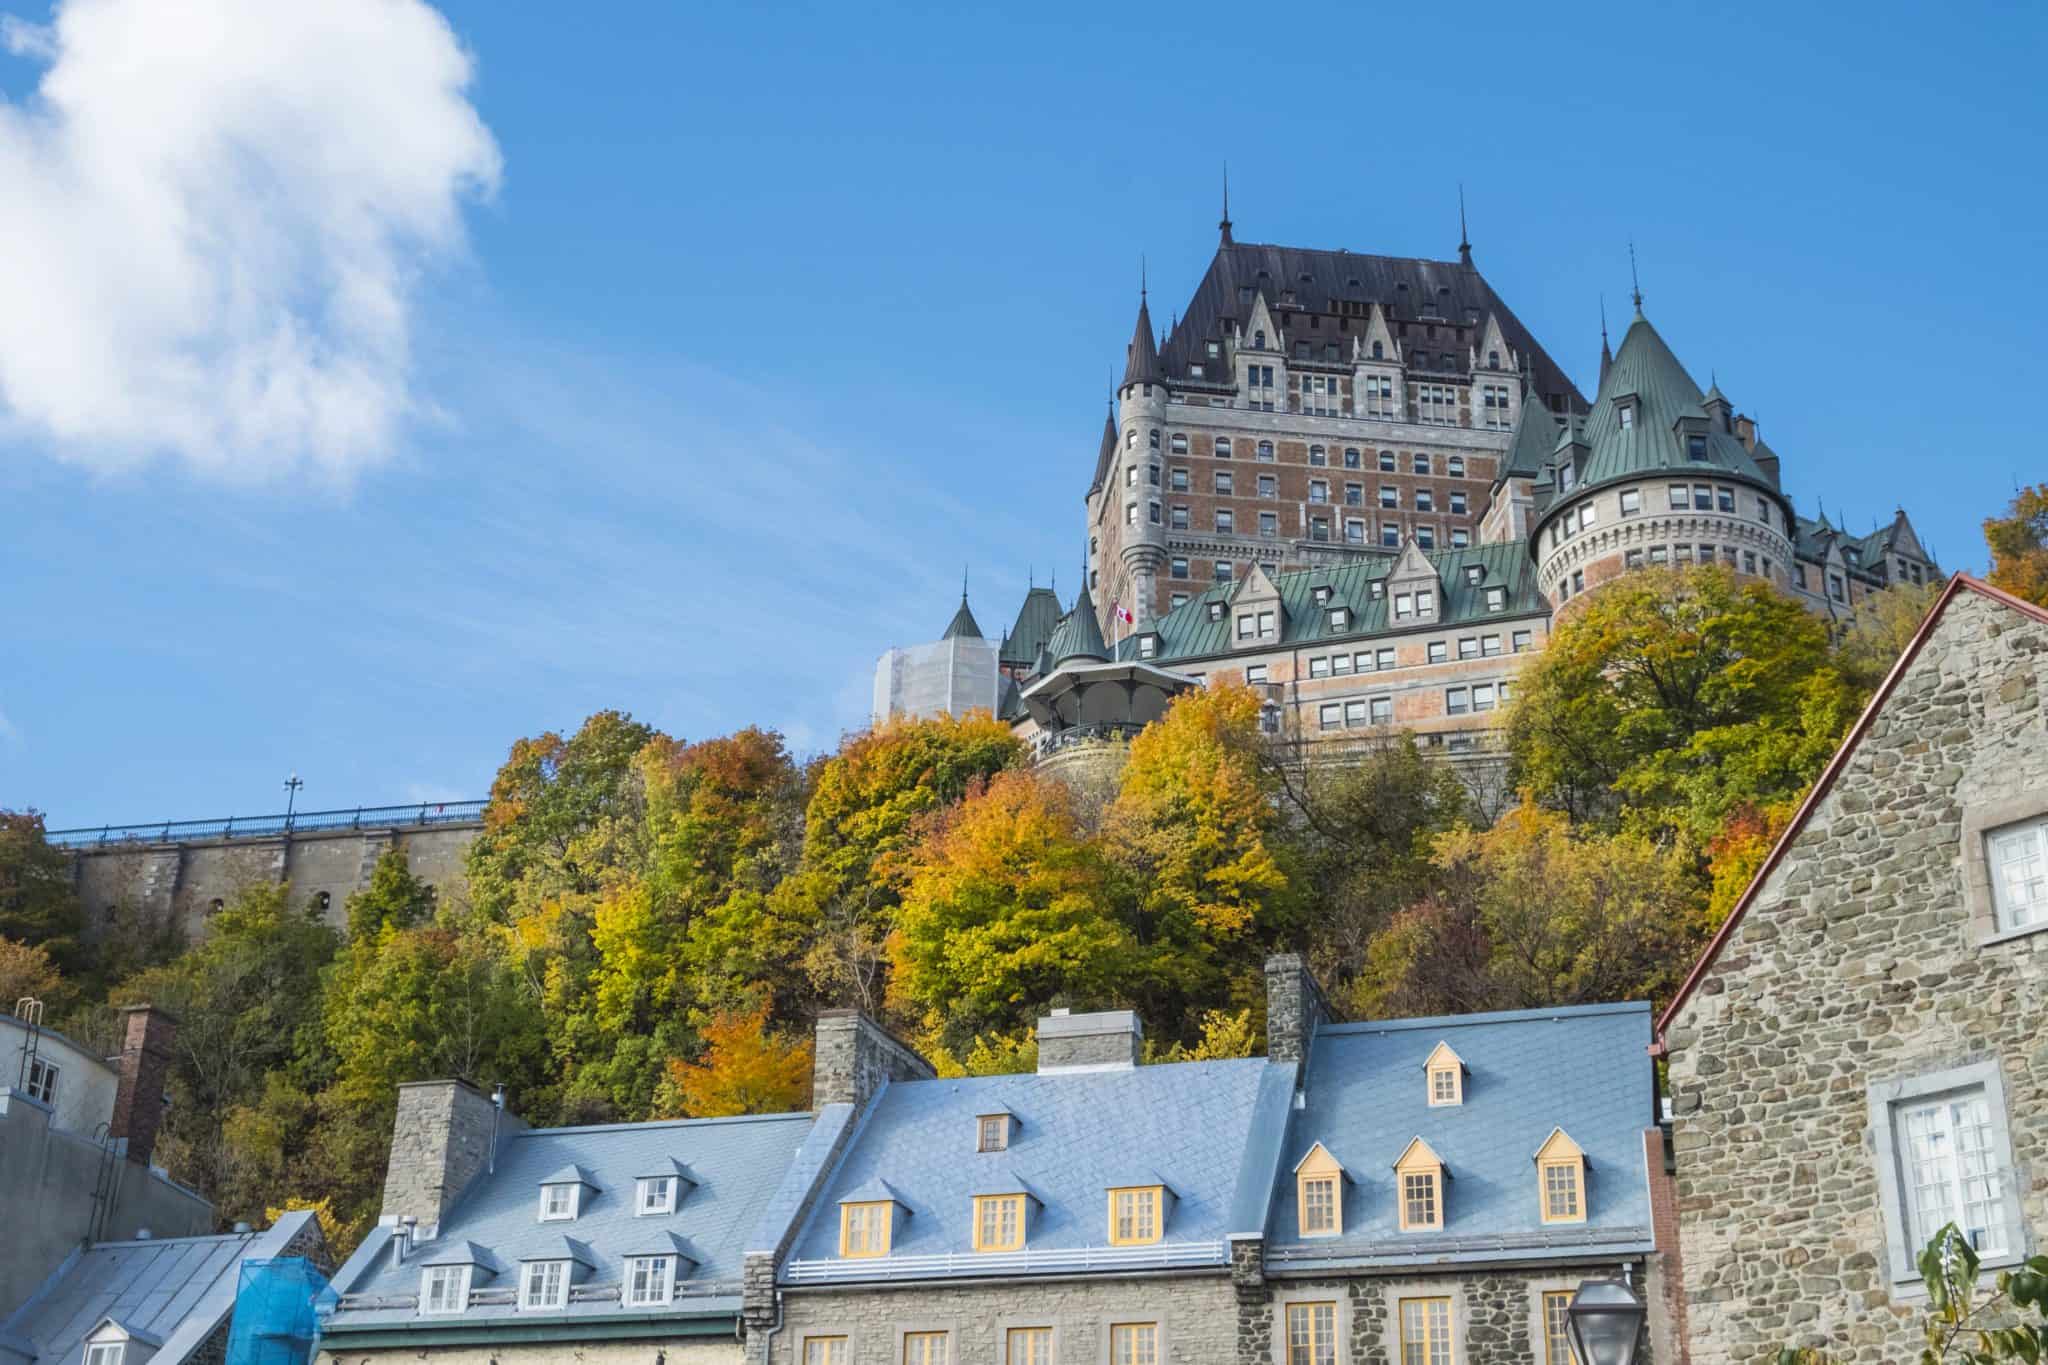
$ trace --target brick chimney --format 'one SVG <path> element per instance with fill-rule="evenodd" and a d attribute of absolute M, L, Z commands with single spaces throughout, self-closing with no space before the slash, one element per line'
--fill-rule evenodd
<path fill-rule="evenodd" d="M 495 1146 L 528 1126 L 511 1112 L 500 1112 L 490 1097 L 460 1079 L 404 1083 L 397 1087 L 397 1106 L 379 1223 L 394 1226 L 406 1217 L 416 1218 L 421 1237 L 431 1236 L 446 1211 L 478 1174 L 490 1164 Z"/>
<path fill-rule="evenodd" d="M 169 1012 L 146 1003 L 124 1007 L 124 1040 L 117 1062 L 117 1085 L 109 1136 L 124 1141 L 127 1160 L 148 1167 L 165 1109 L 164 1086 L 174 1057 L 171 1048 L 178 1021 Z"/>
<path fill-rule="evenodd" d="M 837 1102 L 861 1106 L 888 1080 L 901 1081 L 932 1079 L 935 1074 L 931 1064 L 860 1011 L 849 1009 L 821 1010 L 815 1025 L 812 1110 Z"/>
<path fill-rule="evenodd" d="M 1051 1074 L 1135 1069 L 1142 1058 L 1143 1025 L 1134 1011 L 1122 1010 L 1075 1014 L 1060 1009 L 1037 1021 L 1038 1074 Z"/>

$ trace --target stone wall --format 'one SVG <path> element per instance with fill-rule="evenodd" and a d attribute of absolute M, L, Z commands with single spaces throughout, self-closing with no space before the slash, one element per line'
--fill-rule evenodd
<path fill-rule="evenodd" d="M 1248 1350 L 1237 1357 L 1239 1365 L 1284 1365 L 1286 1316 L 1289 1305 L 1320 1302 L 1335 1303 L 1340 1365 L 1401 1365 L 1399 1304 L 1402 1299 L 1449 1298 L 1455 1360 L 1460 1365 L 1568 1365 L 1567 1360 L 1547 1360 L 1542 1318 L 1544 1293 L 1573 1292 L 1584 1279 L 1616 1277 L 1622 1267 L 1609 1264 L 1546 1270 L 1486 1270 L 1463 1273 L 1420 1272 L 1393 1278 L 1288 1279 L 1269 1282 L 1270 1306 L 1247 1318 Z M 1657 1357 L 1653 1335 L 1637 1359 L 1647 1362 Z"/>
<path fill-rule="evenodd" d="M 321 1365 L 405 1365 L 425 1359 L 440 1365 L 556 1365 L 567 1360 L 583 1365 L 646 1365 L 660 1358 L 667 1365 L 739 1365 L 744 1358 L 742 1345 L 732 1337 L 653 1336 L 626 1340 L 580 1340 L 551 1343 L 436 1346 L 430 1349 L 420 1345 L 374 1349 L 346 1348 L 340 1351 L 322 1350 L 316 1358 Z"/>
<path fill-rule="evenodd" d="M 1306 1064 L 1310 1043 L 1317 1028 L 1335 1018 L 1322 992 L 1301 955 L 1289 953 L 1268 957 L 1264 969 L 1267 1000 L 1267 1055 L 1270 1062 Z"/>
<path fill-rule="evenodd" d="M 1972 825 L 1985 812 L 2048 808 L 2048 734 L 2042 708 L 2048 685 L 2048 626 L 1969 589 L 1959 591 L 1780 864 L 1772 870 L 1700 987 L 1667 1028 L 1688 1319 L 1694 1365 L 1762 1360 L 1784 1342 L 1818 1342 L 1839 1360 L 1876 1363 L 1918 1358 L 1922 1301 L 1893 1277 L 1881 1153 L 1872 1089 L 1970 1066 L 2003 1082 L 2004 1126 L 2015 1166 L 2000 1175 L 2019 1195 L 2020 1243 L 2037 1252 L 2048 1229 L 2048 995 L 2048 936 L 2038 933 L 1987 940 L 1968 909 L 1967 880 L 1984 848 Z"/>
<path fill-rule="evenodd" d="M 414 874 L 434 885 L 444 897 L 465 897 L 464 856 L 482 826 L 447 824 L 418 828 L 308 831 L 285 837 L 241 838 L 155 844 L 123 843 L 82 847 L 72 850 L 74 883 L 86 907 L 89 930 L 98 931 L 112 924 L 117 908 L 125 906 L 150 923 L 176 922 L 190 939 L 203 937 L 208 916 L 248 885 L 291 882 L 296 903 L 322 905 L 330 922 L 341 927 L 347 897 L 366 886 L 379 854 L 394 846 L 403 849 Z"/>
<path fill-rule="evenodd" d="M 951 1332 L 950 1361 L 1001 1362 L 1006 1330 L 1012 1327 L 1051 1327 L 1054 1331 L 1052 1365 L 1102 1365 L 1107 1359 L 1110 1326 L 1121 1322 L 1157 1322 L 1162 1336 L 1159 1365 L 1215 1365 L 1235 1359 L 1237 1307 L 1229 1278 L 1220 1272 L 1193 1276 L 1052 1281 L 1015 1281 L 1005 1284 L 863 1287 L 848 1291 L 785 1291 L 783 1326 L 770 1343 L 762 1332 L 749 1340 L 750 1359 L 761 1365 L 801 1365 L 805 1336 L 847 1336 L 847 1365 L 899 1365 L 903 1358 L 900 1334 L 905 1331 Z"/>
<path fill-rule="evenodd" d="M 491 1155 L 493 1132 L 501 1142 L 527 1126 L 512 1113 L 496 1113 L 489 1097 L 463 1081 L 445 1080 L 400 1084 L 379 1222 L 394 1223 L 408 1215 L 418 1220 L 420 1237 L 425 1237 L 474 1176 L 484 1168 Z"/>
<path fill-rule="evenodd" d="M 853 1009 L 821 1010 L 815 1029 L 812 1109 L 831 1103 L 863 1104 L 885 1081 L 930 1079 L 934 1074 L 931 1064 L 872 1021 Z"/>

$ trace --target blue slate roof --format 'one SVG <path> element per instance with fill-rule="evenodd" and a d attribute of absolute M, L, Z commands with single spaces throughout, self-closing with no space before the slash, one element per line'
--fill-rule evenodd
<path fill-rule="evenodd" d="M 479 1325 L 614 1321 L 643 1317 L 665 1320 L 736 1313 L 742 1259 L 767 1212 L 790 1208 L 783 1186 L 822 1116 L 798 1114 L 529 1130 L 503 1140 L 494 1172 L 478 1177 L 445 1217 L 437 1238 L 395 1264 L 388 1233 L 380 1229 L 336 1276 L 334 1288 L 344 1297 L 324 1329 L 331 1334 L 402 1329 L 425 1337 L 441 1329 L 474 1331 Z M 561 1246 L 565 1237 L 574 1238 L 591 1268 L 578 1278 L 569 1305 L 556 1313 L 520 1312 L 515 1305 L 516 1273 L 471 1285 L 505 1301 L 472 1304 L 464 1313 L 422 1317 L 416 1312 L 421 1268 L 447 1247 L 473 1242 L 507 1268 Z M 616 1297 L 626 1255 L 676 1252 L 696 1264 L 681 1266 L 673 1304 L 659 1308 L 623 1308 Z M 670 1171 L 680 1161 L 694 1182 L 681 1184 L 674 1213 L 640 1216 L 635 1213 L 635 1179 L 652 1171 Z M 589 1182 L 575 1220 L 538 1221 L 540 1185 L 573 1169 Z"/>
<path fill-rule="evenodd" d="M 1121 1071 L 1010 1075 L 891 1083 L 881 1092 L 827 1182 L 781 1273 L 798 1283 L 1048 1273 L 1074 1268 L 1085 1251 L 1090 1269 L 1151 1264 L 1224 1265 L 1231 1233 L 1256 1235 L 1264 1220 L 1296 1068 L 1256 1059 L 1145 1066 Z M 1158 1247 L 1109 1248 L 1106 1194 L 1135 1168 L 1155 1171 L 1178 1195 Z M 859 1199 L 874 1180 L 885 1181 L 908 1212 L 897 1221 L 888 1257 L 843 1260 L 838 1257 L 839 1202 Z M 991 1256 L 973 1253 L 972 1197 L 999 1189 L 1027 1189 L 1037 1202 L 1028 1215 L 1025 1252 Z M 1018 1118 L 1006 1152 L 977 1152 L 977 1116 L 1006 1109 Z"/>
<path fill-rule="evenodd" d="M 1644 1002 L 1326 1026 L 1316 1033 L 1307 1066 L 1304 1106 L 1292 1114 L 1268 1235 L 1268 1265 L 1284 1270 L 1557 1258 L 1650 1250 L 1652 1234 L 1644 1132 L 1656 1123 L 1650 1009 Z M 1535 1152 L 1560 1125 L 1587 1156 L 1585 1224 L 1543 1224 L 1540 1215 Z M 1448 1174 L 1441 1231 L 1399 1232 L 1392 1167 L 1417 1136 L 1439 1155 Z M 1302 1238 L 1293 1169 L 1318 1140 L 1346 1166 L 1341 1237 Z M 1466 1065 L 1462 1105 L 1428 1106 L 1424 1063 L 1439 1042 L 1447 1042 Z"/>
<path fill-rule="evenodd" d="M 93 1243 L 76 1251 L 0 1326 L 0 1362 L 24 1356 L 33 1361 L 69 1364 L 84 1359 L 83 1340 L 110 1317 L 136 1335 L 159 1342 L 153 1365 L 178 1365 L 199 1348 L 232 1313 L 243 1258 L 277 1256 L 315 1215 L 304 1211 L 284 1215 L 271 1229 L 258 1233 Z"/>

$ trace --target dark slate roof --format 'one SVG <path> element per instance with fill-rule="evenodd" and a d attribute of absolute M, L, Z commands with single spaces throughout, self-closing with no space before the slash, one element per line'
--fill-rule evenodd
<path fill-rule="evenodd" d="M 386 1237 L 373 1236 L 336 1276 L 335 1289 L 346 1297 L 327 1325 L 329 1333 L 400 1328 L 421 1335 L 497 1322 L 553 1322 L 647 1316 L 666 1320 L 737 1312 L 741 1263 L 770 1207 L 780 1207 L 785 1224 L 795 1205 L 782 1190 L 822 1116 L 797 1114 L 528 1130 L 503 1140 L 495 1169 L 472 1184 L 446 1216 L 437 1237 L 397 1264 Z M 574 1238 L 591 1269 L 578 1288 L 619 1283 L 625 1256 L 677 1249 L 691 1260 L 668 1308 L 623 1309 L 617 1300 L 573 1301 L 558 1314 L 519 1313 L 513 1302 L 474 1305 L 462 1313 L 422 1318 L 415 1312 L 421 1269 L 449 1247 L 470 1243 L 507 1268 L 561 1247 L 564 1237 Z M 682 1185 L 673 1214 L 639 1216 L 635 1212 L 635 1180 L 664 1160 L 681 1160 L 695 1183 Z M 578 1169 L 589 1182 L 575 1220 L 541 1222 L 537 1217 L 540 1185 Z M 475 1288 L 508 1289 L 515 1279 L 508 1273 Z"/>
<path fill-rule="evenodd" d="M 982 639 L 982 633 L 969 608 L 965 592 L 963 592 L 960 605 L 942 635 L 941 639 L 965 638 Z"/>
<path fill-rule="evenodd" d="M 1339 566 L 1304 569 L 1273 575 L 1285 610 L 1280 643 L 1350 640 L 1412 630 L 1437 630 L 1546 612 L 1525 541 L 1516 540 L 1434 552 L 1426 556 L 1441 581 L 1438 620 L 1425 625 L 1392 624 L 1385 596 L 1373 601 L 1368 584 L 1386 577 L 1394 564 L 1394 555 L 1363 557 Z M 1240 580 L 1214 587 L 1164 616 L 1156 625 L 1162 642 L 1154 663 L 1236 653 L 1230 612 L 1221 621 L 1209 621 L 1208 603 L 1232 600 L 1245 584 Z M 1350 607 L 1352 628 L 1334 634 L 1328 627 L 1327 608 L 1314 605 L 1314 588 L 1327 584 L 1332 588 L 1330 604 Z M 1507 606 L 1501 613 L 1485 611 L 1485 587 L 1507 586 Z M 1119 658 L 1136 658 L 1135 637 L 1120 642 Z M 1478 586 L 1466 583 L 1467 566 L 1480 566 L 1484 573 Z M 1259 646 L 1269 650 L 1275 642 L 1265 641 Z"/>
<path fill-rule="evenodd" d="M 1117 431 L 1113 408 L 1105 417 L 1105 424 L 1098 456 L 1098 462 L 1089 489 L 1090 496 L 1102 487 L 1113 466 L 1117 447 Z"/>
<path fill-rule="evenodd" d="M 881 1092 L 798 1236 L 783 1275 L 786 1282 L 1058 1273 L 1074 1269 L 1058 1255 L 1089 1247 L 1097 1269 L 1227 1265 L 1226 1237 L 1256 1232 L 1264 1223 L 1296 1068 L 1256 1058 L 1042 1075 L 1026 1074 L 891 1083 Z M 1157 1246 L 1111 1249 L 1106 1224 L 1107 1190 L 1140 1166 L 1155 1172 L 1178 1196 Z M 869 1197 L 879 1179 L 905 1208 L 887 1257 L 843 1260 L 838 1257 L 839 1202 Z M 1029 1214 L 1025 1253 L 976 1255 L 972 1249 L 972 1200 L 976 1192 L 1021 1189 L 1039 1203 Z M 1005 1110 L 1018 1118 L 1007 1152 L 976 1152 L 977 1116 Z"/>
<path fill-rule="evenodd" d="M 286 1214 L 267 1232 L 93 1243 L 73 1253 L 0 1327 L 0 1341 L 33 1346 L 35 1360 L 69 1363 L 84 1359 L 83 1340 L 108 1317 L 162 1343 L 151 1359 L 155 1365 L 175 1365 L 189 1358 L 232 1313 L 241 1263 L 246 1257 L 277 1257 L 315 1215 L 304 1211 Z"/>
<path fill-rule="evenodd" d="M 1631 323 L 1584 425 L 1582 438 L 1588 449 L 1577 469 L 1574 487 L 1553 499 L 1552 506 L 1563 505 L 1585 490 L 1619 481 L 1664 473 L 1694 476 L 1706 473 L 1741 479 L 1761 489 L 1776 493 L 1738 437 L 1713 427 L 1702 405 L 1703 393 L 1647 319 L 1639 312 Z M 1682 418 L 1694 418 L 1705 424 L 1706 460 L 1689 459 L 1687 437 L 1674 426 Z M 1621 427 L 1616 400 L 1632 396 L 1638 407 L 1629 428 Z"/>
<path fill-rule="evenodd" d="M 1033 586 L 1022 603 L 1008 635 L 1004 640 L 1000 656 L 1001 663 L 1028 668 L 1050 642 L 1063 614 L 1057 597 L 1050 588 Z"/>
<path fill-rule="evenodd" d="M 1078 596 L 1074 607 L 1060 623 L 1047 647 L 1056 666 L 1075 659 L 1109 660 L 1109 653 L 1088 593 L 1085 588 Z"/>
<path fill-rule="evenodd" d="M 1650 1006 L 1628 1003 L 1328 1026 L 1315 1034 L 1306 1073 L 1304 1106 L 1292 1114 L 1268 1236 L 1269 1263 L 1285 1269 L 1567 1257 L 1649 1251 L 1653 1243 L 1643 1135 L 1656 1121 Z M 1586 1153 L 1587 1220 L 1582 1226 L 1541 1222 L 1534 1155 L 1558 1126 Z M 1448 1171 L 1441 1232 L 1399 1232 L 1391 1168 L 1416 1136 L 1428 1143 Z M 1344 1165 L 1342 1236 L 1302 1239 L 1293 1169 L 1318 1140 Z M 1448 1043 L 1466 1067 L 1462 1105 L 1431 1107 L 1427 1102 L 1424 1062 L 1440 1041 Z"/>
<path fill-rule="evenodd" d="M 1142 382 L 1160 382 L 1163 378 L 1159 356 L 1153 334 L 1147 302 L 1141 292 L 1141 300 L 1132 341 L 1127 345 L 1127 362 L 1123 380 L 1126 385 Z"/>
<path fill-rule="evenodd" d="M 1460 263 L 1226 241 L 1221 244 L 1188 306 L 1170 334 L 1160 358 L 1164 371 L 1178 383 L 1188 377 L 1190 365 L 1206 360 L 1206 342 L 1224 339 L 1223 319 L 1246 323 L 1252 305 L 1240 302 L 1240 286 L 1264 295 L 1270 309 L 1300 309 L 1327 317 L 1344 314 L 1343 304 L 1381 304 L 1392 323 L 1415 322 L 1451 323 L 1463 329 L 1455 341 L 1404 341 L 1404 350 L 1421 349 L 1455 358 L 1455 368 L 1464 368 L 1488 313 L 1495 315 L 1510 346 L 1530 361 L 1537 389 L 1545 396 L 1564 395 L 1570 408 L 1583 412 L 1586 402 L 1570 380 L 1475 268 Z M 1336 341 L 1341 334 L 1325 328 L 1290 336 L 1288 340 Z M 1365 318 L 1353 313 L 1353 332 L 1361 335 Z M 1423 311 L 1425 298 L 1442 308 L 1441 314 Z M 1440 361 L 1423 368 L 1444 369 Z"/>

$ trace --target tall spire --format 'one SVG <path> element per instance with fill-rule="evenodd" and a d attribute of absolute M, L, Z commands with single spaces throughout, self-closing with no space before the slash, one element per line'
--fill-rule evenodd
<path fill-rule="evenodd" d="M 1461 181 L 1459 187 L 1460 238 L 1459 249 L 1461 263 L 1468 267 L 1472 265 L 1471 246 L 1467 229 L 1465 199 L 1463 186 Z"/>
<path fill-rule="evenodd" d="M 1642 317 L 1642 304 L 1643 300 L 1640 288 L 1635 249 L 1631 239 L 1629 248 L 1632 282 L 1632 299 L 1637 317 Z"/>
<path fill-rule="evenodd" d="M 1603 386 L 1613 359 L 1609 341 L 1607 322 L 1605 315 L 1603 293 L 1600 297 L 1600 309 L 1602 348 L 1600 361 L 1599 382 Z"/>
<path fill-rule="evenodd" d="M 1218 226 L 1222 245 L 1233 245 L 1232 224 L 1229 207 L 1228 178 L 1227 160 L 1223 165 L 1223 180 L 1222 213 Z"/>
<path fill-rule="evenodd" d="M 1144 265 L 1141 257 L 1141 301 L 1132 341 L 1127 349 L 1127 363 L 1121 385 L 1161 382 L 1157 343 L 1154 338 L 1149 315 Z"/>

